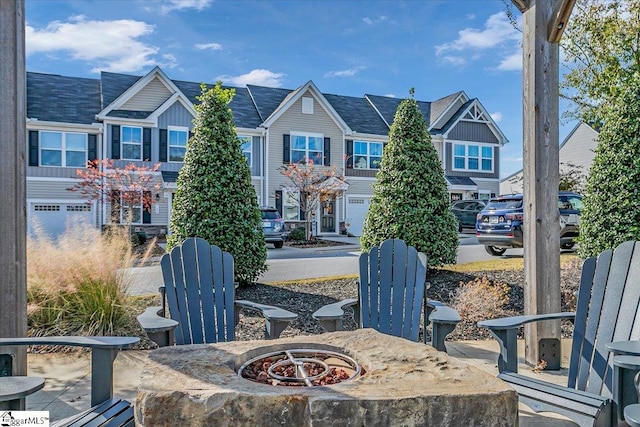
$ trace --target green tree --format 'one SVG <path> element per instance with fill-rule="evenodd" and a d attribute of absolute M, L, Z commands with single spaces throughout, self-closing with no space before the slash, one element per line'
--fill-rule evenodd
<path fill-rule="evenodd" d="M 389 133 L 389 142 L 384 149 L 369 210 L 365 221 L 361 243 L 363 249 L 367 250 L 389 238 L 399 238 L 426 254 L 430 266 L 455 263 L 458 243 L 457 222 L 450 208 L 450 202 L 444 172 L 431 138 L 426 122 L 415 100 L 411 98 L 402 101 L 399 106 Z M 413 95 L 413 89 L 409 92 Z"/>
<path fill-rule="evenodd" d="M 631 83 L 640 69 L 640 0 L 609 1 L 595 0 L 578 0 L 576 4 L 561 42 L 563 53 L 563 66 L 566 71 L 561 84 L 562 97 L 571 101 L 571 107 L 563 116 L 580 119 L 586 123 L 600 123 L 602 119 L 600 107 L 615 99 L 623 89 Z"/>
<path fill-rule="evenodd" d="M 228 105 L 235 93 L 233 89 L 223 89 L 219 81 L 213 88 L 208 89 L 203 85 L 199 104 L 195 106 L 198 115 L 194 121 L 194 135 L 189 139 L 183 166 L 179 172 L 170 223 L 172 232 L 168 239 L 168 248 L 178 245 L 187 237 L 200 237 L 234 255 L 236 281 L 250 283 L 259 277 L 266 269 L 266 248 L 261 225 L 261 217 L 255 189 L 252 184 L 250 171 L 246 159 L 242 153 L 231 110 Z"/>
<path fill-rule="evenodd" d="M 606 249 L 613 248 L 627 240 L 640 240 L 640 74 L 636 74 L 616 100 L 601 107 L 603 122 L 600 132 L 596 153 L 587 181 L 580 226 L 579 253 L 582 257 L 594 256 Z"/>

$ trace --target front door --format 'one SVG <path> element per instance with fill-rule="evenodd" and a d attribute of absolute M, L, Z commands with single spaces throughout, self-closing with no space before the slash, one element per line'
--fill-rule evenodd
<path fill-rule="evenodd" d="M 330 233 L 335 232 L 335 198 L 330 198 L 322 202 L 321 227 L 321 233 Z"/>

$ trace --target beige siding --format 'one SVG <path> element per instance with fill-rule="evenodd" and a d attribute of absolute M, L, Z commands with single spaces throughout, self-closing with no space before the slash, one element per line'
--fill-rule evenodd
<path fill-rule="evenodd" d="M 70 200 L 74 199 L 85 200 L 76 192 L 66 190 L 74 185 L 74 181 L 60 180 L 42 181 L 44 180 L 27 180 L 28 183 L 27 188 L 27 199 L 65 199 Z"/>
<path fill-rule="evenodd" d="M 306 132 L 320 134 L 331 139 L 330 165 L 335 165 L 339 168 L 343 168 L 343 132 L 308 90 L 303 97 L 313 97 L 314 101 L 313 114 L 303 114 L 301 97 L 270 126 L 268 146 L 269 147 L 268 160 L 269 169 L 267 171 L 269 182 L 267 205 L 275 206 L 275 191 L 281 189 L 286 180 L 278 170 L 283 163 L 283 135 L 293 132 Z M 317 169 L 322 167 L 317 165 Z"/>
<path fill-rule="evenodd" d="M 349 178 L 347 182 L 348 182 L 349 186 L 347 195 L 351 194 L 366 195 L 373 195 L 373 188 L 372 186 L 375 181 L 374 179 L 365 179 L 367 180 L 353 178 Z"/>
<path fill-rule="evenodd" d="M 157 76 L 138 92 L 129 100 L 119 108 L 123 110 L 142 111 L 154 111 L 165 101 L 172 96 L 172 93 L 160 80 Z"/>

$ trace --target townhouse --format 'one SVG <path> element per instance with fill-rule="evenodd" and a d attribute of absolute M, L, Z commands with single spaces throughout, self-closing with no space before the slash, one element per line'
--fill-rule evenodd
<path fill-rule="evenodd" d="M 70 221 L 84 220 L 97 227 L 120 222 L 128 214 L 132 214 L 134 229 L 154 236 L 170 233 L 168 227 L 176 181 L 183 159 L 201 89 L 200 83 L 172 80 L 158 66 L 143 76 L 103 72 L 98 80 L 29 72 L 27 76 L 27 201 L 29 231 L 33 232 L 37 226 L 52 236 L 60 235 Z M 278 207 L 288 226 L 295 226 L 302 219 L 297 195 L 283 192 L 285 178 L 277 168 L 285 164 L 311 158 L 322 167 L 337 166 L 346 177 L 342 195 L 324 202 L 314 216 L 315 235 L 332 235 L 346 229 L 353 235 L 360 235 L 372 192 L 379 161 L 400 99 L 366 94 L 362 97 L 324 94 L 310 81 L 293 90 L 250 85 L 235 88 L 235 95 L 230 105 L 260 205 Z M 461 91 L 432 102 L 417 101 L 429 127 L 433 143 L 442 161 L 452 200 L 477 198 L 485 199 L 499 192 L 499 171 L 500 148 L 508 140 L 479 101 Z M 131 163 L 149 167 L 159 164 L 159 170 L 153 173 L 156 185 L 152 195 L 154 203 L 150 213 L 141 204 L 112 204 L 83 200 L 78 193 L 67 190 L 77 181 L 76 169 L 86 167 L 87 160 L 110 158 L 118 168 Z"/>

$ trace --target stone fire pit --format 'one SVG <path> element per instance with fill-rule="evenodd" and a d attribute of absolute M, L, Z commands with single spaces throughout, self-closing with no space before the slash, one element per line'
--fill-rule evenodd
<path fill-rule="evenodd" d="M 240 341 L 207 345 L 193 345 L 161 348 L 152 352 L 142 375 L 136 401 L 136 425 L 156 427 L 181 425 L 196 426 L 413 426 L 517 426 L 518 404 L 516 392 L 494 376 L 426 345 L 379 333 L 368 329 L 264 341 Z M 321 349 L 341 352 L 356 360 L 362 367 L 364 374 L 358 378 L 330 386 L 306 387 L 281 387 L 254 382 L 238 376 L 238 370 L 246 361 L 265 353 L 301 348 Z"/>

